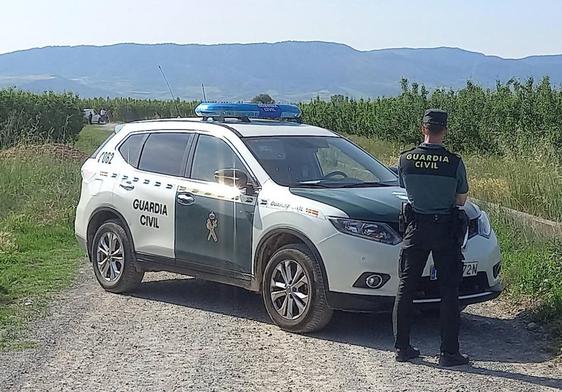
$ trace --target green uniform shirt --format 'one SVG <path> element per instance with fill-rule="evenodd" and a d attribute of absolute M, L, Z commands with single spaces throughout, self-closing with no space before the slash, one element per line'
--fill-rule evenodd
<path fill-rule="evenodd" d="M 405 188 L 410 202 L 416 212 L 424 214 L 444 214 L 449 213 L 451 208 L 455 206 L 456 194 L 463 194 L 468 192 L 468 185 L 465 165 L 459 156 L 450 152 L 441 145 L 421 143 L 421 145 L 401 153 L 398 170 L 400 186 Z"/>

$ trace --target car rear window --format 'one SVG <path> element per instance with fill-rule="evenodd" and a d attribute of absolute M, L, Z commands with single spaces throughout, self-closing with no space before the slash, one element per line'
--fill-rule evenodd
<path fill-rule="evenodd" d="M 142 170 L 163 174 L 175 176 L 183 176 L 185 167 L 185 160 L 187 153 L 187 148 L 192 138 L 192 134 L 184 133 L 153 133 L 147 139 L 142 150 L 138 168 Z"/>
<path fill-rule="evenodd" d="M 128 137 L 121 145 L 119 148 L 119 151 L 122 156 L 128 163 L 134 167 L 137 167 L 143 145 L 147 137 L 147 134 L 133 134 Z"/>

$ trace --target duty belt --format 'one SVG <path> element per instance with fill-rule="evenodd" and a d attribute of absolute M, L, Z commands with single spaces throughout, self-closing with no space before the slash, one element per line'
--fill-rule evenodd
<path fill-rule="evenodd" d="M 414 219 L 418 221 L 428 222 L 443 223 L 447 223 L 451 222 L 453 218 L 451 214 L 424 214 L 415 212 L 414 214 L 415 218 Z"/>

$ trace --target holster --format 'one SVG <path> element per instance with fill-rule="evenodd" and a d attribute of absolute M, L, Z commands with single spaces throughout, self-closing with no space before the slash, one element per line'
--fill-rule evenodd
<path fill-rule="evenodd" d="M 404 202 L 406 203 L 402 203 L 400 212 L 399 217 L 399 231 L 402 236 L 405 233 L 406 229 L 410 223 L 414 220 L 414 211 L 412 205 L 408 202 Z"/>
<path fill-rule="evenodd" d="M 452 217 L 453 215 L 452 223 L 453 227 L 452 228 L 457 243 L 460 247 L 464 244 L 464 240 L 468 229 L 469 221 L 468 217 L 465 211 L 455 206 L 452 211 Z"/>

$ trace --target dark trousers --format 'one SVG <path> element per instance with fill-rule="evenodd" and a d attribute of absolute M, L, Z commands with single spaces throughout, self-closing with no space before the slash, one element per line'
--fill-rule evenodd
<path fill-rule="evenodd" d="M 460 317 L 458 298 L 459 285 L 462 278 L 463 260 L 461 249 L 456 240 L 451 220 L 448 216 L 417 216 L 415 220 L 408 225 L 405 234 L 399 262 L 399 275 L 400 281 L 393 312 L 393 324 L 396 348 L 407 348 L 410 343 L 410 332 L 414 311 L 413 300 L 421 276 L 425 267 L 429 255 L 431 252 L 436 267 L 441 299 L 440 310 L 441 338 L 441 352 L 456 353 L 460 349 L 458 340 Z"/>

